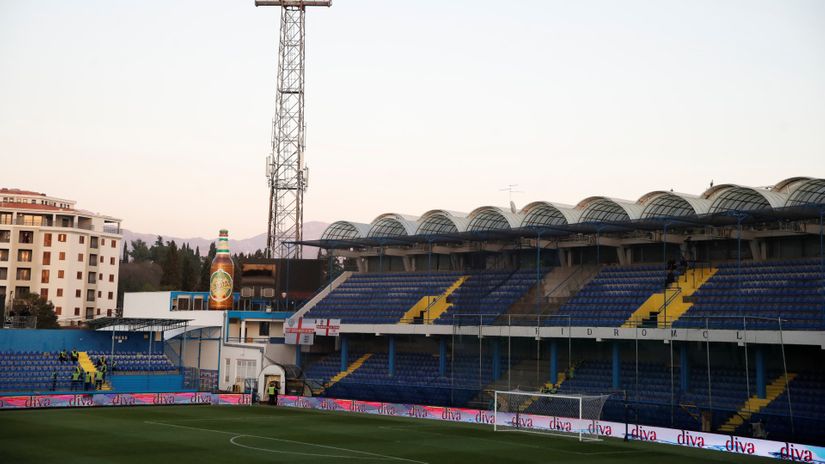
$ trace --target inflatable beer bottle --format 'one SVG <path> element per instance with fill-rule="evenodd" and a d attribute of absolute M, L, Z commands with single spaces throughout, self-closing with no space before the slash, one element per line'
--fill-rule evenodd
<path fill-rule="evenodd" d="M 228 239 L 228 231 L 224 229 L 220 231 L 217 249 L 217 253 L 211 264 L 210 277 L 209 310 L 228 310 L 232 309 L 233 303 L 233 286 L 234 264 L 229 252 Z"/>

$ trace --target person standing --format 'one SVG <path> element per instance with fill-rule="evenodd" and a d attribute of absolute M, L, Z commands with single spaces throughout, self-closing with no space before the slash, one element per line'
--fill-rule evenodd
<path fill-rule="evenodd" d="M 268 398 L 268 404 L 271 405 L 277 405 L 277 395 L 276 382 L 273 381 L 268 384 L 267 392 Z"/>
<path fill-rule="evenodd" d="M 81 376 L 81 369 L 79 365 L 78 364 L 72 374 L 72 383 L 71 381 L 72 390 L 79 390 L 80 388 Z"/>
<path fill-rule="evenodd" d="M 53 370 L 52 377 L 52 384 L 51 391 L 55 391 L 56 389 L 57 384 L 58 374 L 56 370 Z"/>
<path fill-rule="evenodd" d="M 93 388 L 93 379 L 91 371 L 85 371 L 85 375 L 84 390 L 88 390 L 92 388 Z"/>
<path fill-rule="evenodd" d="M 74 347 L 73 346 L 70 356 L 70 360 L 73 362 L 77 362 L 79 358 L 79 354 L 76 348 Z"/>

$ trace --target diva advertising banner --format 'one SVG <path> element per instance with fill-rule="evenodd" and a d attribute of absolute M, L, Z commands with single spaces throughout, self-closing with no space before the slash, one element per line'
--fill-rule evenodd
<path fill-rule="evenodd" d="M 626 428 L 630 439 L 644 441 L 780 459 L 801 462 L 825 464 L 825 448 L 814 446 L 718 434 L 631 424 Z M 320 410 L 353 412 L 380 415 L 493 425 L 497 419 L 492 411 L 472 409 L 388 403 L 312 397 L 280 396 L 278 402 L 282 406 Z M 624 438 L 625 423 L 602 421 L 594 422 L 581 419 L 520 414 L 517 419 L 514 413 L 499 413 L 499 419 L 508 425 L 530 429 L 596 433 L 604 437 Z"/>
<path fill-rule="evenodd" d="M 207 404 L 218 405 L 251 405 L 251 395 L 245 394 L 215 394 L 207 392 L 181 392 L 179 393 L 105 393 L 83 394 L 32 395 L 22 396 L 0 396 L 0 410 L 46 408 L 79 407 L 119 406 L 158 405 L 199 405 Z"/>

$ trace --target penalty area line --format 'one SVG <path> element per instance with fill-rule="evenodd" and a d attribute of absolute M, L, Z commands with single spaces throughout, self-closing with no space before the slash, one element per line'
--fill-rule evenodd
<path fill-rule="evenodd" d="M 348 457 L 344 456 L 322 455 L 318 454 L 294 452 L 284 452 L 253 447 L 236 443 L 234 440 L 241 437 L 248 437 L 313 447 L 360 454 L 356 457 L 362 459 L 372 459 L 391 460 L 415 463 L 418 464 L 430 464 L 426 462 L 376 453 L 332 446 L 271 437 L 260 436 L 227 431 L 173 424 L 151 421 L 143 421 L 147 424 L 201 431 L 231 435 L 230 443 L 236 446 L 263 451 L 288 454 L 297 454 L 321 457 L 348 458 L 356 458 L 355 456 Z"/>

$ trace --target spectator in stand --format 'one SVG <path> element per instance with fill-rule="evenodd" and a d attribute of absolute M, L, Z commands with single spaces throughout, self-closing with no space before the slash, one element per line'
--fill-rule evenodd
<path fill-rule="evenodd" d="M 72 391 L 81 389 L 80 388 L 81 378 L 82 373 L 81 369 L 79 365 L 78 364 L 72 374 L 72 378 L 71 387 Z"/>
<path fill-rule="evenodd" d="M 59 360 L 61 363 L 69 361 L 68 360 L 68 355 L 64 347 L 59 353 Z"/>
<path fill-rule="evenodd" d="M 73 362 L 77 362 L 79 358 L 79 354 L 76 348 L 73 347 L 70 356 L 70 360 Z"/>
<path fill-rule="evenodd" d="M 86 371 L 85 374 L 84 390 L 88 390 L 92 388 L 93 388 L 93 376 L 91 372 L 92 371 Z"/>
<path fill-rule="evenodd" d="M 95 390 L 99 390 L 102 389 L 103 383 L 103 375 L 102 371 L 99 370 L 95 372 Z"/>

